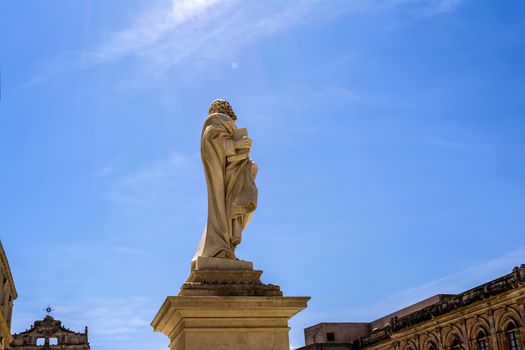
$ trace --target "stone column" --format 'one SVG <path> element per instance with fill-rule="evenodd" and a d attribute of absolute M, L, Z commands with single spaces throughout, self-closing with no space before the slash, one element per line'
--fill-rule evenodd
<path fill-rule="evenodd" d="M 253 270 L 252 263 L 228 259 L 199 257 L 193 265 L 189 278 L 182 286 L 178 296 L 168 296 L 151 324 L 155 331 L 161 332 L 170 338 L 170 350 L 289 350 L 289 331 L 288 322 L 290 318 L 305 308 L 310 297 L 285 297 L 276 285 L 264 284 L 260 281 L 261 271 Z"/>
<path fill-rule="evenodd" d="M 490 348 L 497 349 L 498 349 L 498 335 L 495 323 L 494 314 L 494 310 L 490 308 L 487 312 L 489 317 L 488 316 L 488 320 L 490 328 L 489 330 L 491 346 Z"/>

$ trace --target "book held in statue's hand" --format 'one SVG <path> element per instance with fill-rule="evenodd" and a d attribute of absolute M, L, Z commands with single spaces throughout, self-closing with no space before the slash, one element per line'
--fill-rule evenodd
<path fill-rule="evenodd" d="M 235 155 L 228 156 L 227 159 L 228 162 L 233 162 L 245 159 L 249 157 L 250 148 L 245 148 L 243 149 L 237 149 Z M 241 139 L 246 136 L 247 138 L 248 136 L 248 132 L 247 128 L 239 128 L 234 130 L 233 135 L 233 139 L 236 141 Z"/>

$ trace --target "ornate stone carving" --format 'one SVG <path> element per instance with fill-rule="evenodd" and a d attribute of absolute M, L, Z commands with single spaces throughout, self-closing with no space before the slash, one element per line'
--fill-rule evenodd
<path fill-rule="evenodd" d="M 88 331 L 86 327 L 84 332 L 74 332 L 67 328 L 63 327 L 61 321 L 55 319 L 48 314 L 43 320 L 35 321 L 34 325 L 29 330 L 13 335 L 13 339 L 10 346 L 10 350 L 40 350 L 56 348 L 66 350 L 90 350 L 88 339 Z M 42 339 L 44 344 L 37 345 L 38 339 Z M 56 339 L 56 344 L 51 344 L 51 339 Z"/>
<path fill-rule="evenodd" d="M 279 286 L 271 284 L 263 284 L 260 279 L 262 271 L 246 270 L 194 270 L 188 279 L 181 288 L 179 296 L 277 296 L 283 296 Z"/>

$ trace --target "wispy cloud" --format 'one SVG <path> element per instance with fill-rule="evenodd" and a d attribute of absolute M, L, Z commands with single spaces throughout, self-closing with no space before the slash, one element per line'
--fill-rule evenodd
<path fill-rule="evenodd" d="M 253 3 L 244 3 L 234 0 L 173 0 L 169 5 L 151 10 L 139 16 L 130 28 L 112 34 L 109 39 L 90 52 L 84 53 L 85 62 L 89 65 L 111 62 L 126 57 L 133 57 L 150 61 L 150 68 L 163 70 L 189 57 L 197 63 L 216 58 L 225 54 L 230 55 L 241 44 L 249 41 L 260 34 L 276 32 L 286 26 L 292 25 L 312 10 L 312 6 L 306 2 L 300 2 L 293 6 L 264 6 Z"/>
<path fill-rule="evenodd" d="M 173 153 L 168 158 L 148 164 L 137 171 L 126 176 L 119 180 L 119 184 L 122 186 L 131 186 L 140 183 L 161 180 L 166 178 L 172 175 L 183 167 L 188 164 L 187 158 L 183 155 L 179 153 Z"/>
<path fill-rule="evenodd" d="M 350 308 L 339 308 L 335 310 L 326 310 L 310 311 L 300 317 L 300 329 L 320 322 L 333 321 L 358 322 L 370 322 L 384 316 L 437 294 L 456 294 L 467 290 L 506 274 L 510 273 L 513 267 L 523 264 L 525 255 L 525 246 L 499 257 L 467 268 L 415 287 L 406 289 L 386 298 L 374 301 L 368 304 L 355 305 Z M 302 337 L 296 331 L 291 333 L 295 338 L 295 342 L 299 342 Z"/>
<path fill-rule="evenodd" d="M 206 21 L 210 10 L 222 3 L 223 5 L 227 2 L 223 0 L 183 0 L 179 1 L 172 1 L 170 6 L 153 9 L 137 18 L 129 29 L 114 33 L 108 41 L 104 43 L 94 51 L 86 53 L 86 57 L 93 63 L 97 63 L 117 59 L 130 54 L 143 54 L 156 46 L 166 46 L 166 41 L 177 38 L 176 31 L 185 26 L 195 26 Z M 175 34 L 176 37 L 168 38 L 169 34 Z"/>
<path fill-rule="evenodd" d="M 431 1 L 427 10 L 430 15 L 434 14 L 445 13 L 453 11 L 461 4 L 463 0 L 433 0 L 435 1 Z"/>
<path fill-rule="evenodd" d="M 126 246 L 115 246 L 117 247 L 113 247 L 115 253 L 118 254 L 126 256 L 143 256 L 148 254 L 145 250 L 134 247 Z"/>
<path fill-rule="evenodd" d="M 105 245 L 86 248 L 85 246 L 75 245 L 56 245 L 50 248 L 42 249 L 32 252 L 36 256 L 41 256 L 42 259 L 51 259 L 57 262 L 57 267 L 75 269 L 80 265 L 88 265 L 93 263 L 94 256 L 101 260 L 113 263 L 117 260 L 128 259 L 138 256 L 148 255 L 149 252 L 137 246 L 121 244 L 122 245 Z"/>
<path fill-rule="evenodd" d="M 290 28 L 305 24 L 328 22 L 336 18 L 354 13 L 373 13 L 389 11 L 394 9 L 410 13 L 415 17 L 427 17 L 452 12 L 461 4 L 462 0 L 359 0 L 337 1 L 302 0 L 286 2 L 271 1 L 263 2 L 232 0 L 165 0 L 160 3 L 156 1 L 152 8 L 138 14 L 131 20 L 128 27 L 106 32 L 102 41 L 91 47 L 63 52 L 46 64 L 42 64 L 40 72 L 17 87 L 21 89 L 32 88 L 63 75 L 65 71 L 90 68 L 127 59 L 140 61 L 140 71 L 146 71 L 149 76 L 155 76 L 185 61 L 195 66 L 219 59 L 228 60 L 232 68 L 240 66 L 235 57 L 244 44 L 252 42 L 259 37 L 278 34 Z M 135 88 L 143 83 L 143 74 L 135 73 L 140 75 L 140 84 L 135 84 L 129 78 L 124 85 L 116 83 L 116 88 L 121 89 Z M 387 29 L 392 30 L 408 25 L 389 24 Z"/>
<path fill-rule="evenodd" d="M 455 223 L 461 223 L 464 221 L 459 218 L 448 213 L 444 212 L 443 212 L 439 214 L 439 217 L 443 220 Z"/>
<path fill-rule="evenodd" d="M 96 178 L 105 178 L 111 175 L 115 171 L 115 167 L 112 165 L 107 165 L 100 168 L 95 171 L 94 176 Z"/>
<path fill-rule="evenodd" d="M 168 189 L 179 180 L 185 169 L 188 168 L 191 162 L 186 155 L 174 151 L 165 158 L 150 162 L 132 170 L 127 170 L 117 169 L 109 166 L 110 172 L 106 171 L 106 166 L 96 173 L 103 175 L 98 177 L 106 176 L 111 173 L 111 177 L 107 179 L 107 187 L 104 195 L 109 201 L 118 206 L 141 206 L 148 203 L 153 203 L 159 194 L 165 194 Z"/>
<path fill-rule="evenodd" d="M 484 283 L 492 279 L 511 272 L 512 267 L 525 263 L 524 259 L 525 255 L 525 246 L 521 248 L 499 257 L 471 267 L 462 270 L 413 288 L 406 289 L 386 299 L 375 302 L 371 305 L 344 311 L 354 321 L 370 321 L 376 318 L 383 316 L 436 294 L 456 294 L 467 290 Z"/>
<path fill-rule="evenodd" d="M 429 137 L 426 141 L 431 144 L 439 147 L 453 150 L 468 151 L 486 151 L 492 149 L 492 147 L 489 143 L 474 142 L 463 140 L 455 140 L 433 137 Z"/>
<path fill-rule="evenodd" d="M 107 297 L 78 297 L 67 301 L 63 301 L 58 305 L 53 306 L 54 311 L 53 316 L 59 319 L 68 319 L 66 326 L 78 331 L 82 331 L 86 325 L 89 326 L 91 335 L 99 341 L 105 338 L 109 338 L 113 339 L 117 338 L 124 339 L 142 331 L 145 328 L 149 328 L 149 323 L 152 316 L 152 311 L 156 306 L 149 299 L 144 297 L 108 298 Z M 21 319 L 34 320 L 42 316 L 32 315 L 20 315 Z"/>
<path fill-rule="evenodd" d="M 77 322 L 88 322 L 93 332 L 94 336 L 117 338 L 127 338 L 139 332 L 141 329 L 149 327 L 149 323 L 151 316 L 151 303 L 149 299 L 142 297 L 120 298 L 107 298 L 99 297 L 97 298 L 89 298 L 60 307 L 57 312 L 64 314 L 68 319 L 77 319 Z"/>
<path fill-rule="evenodd" d="M 399 0 L 395 1 L 375 0 L 357 0 L 341 2 L 324 2 L 309 0 L 290 2 L 243 2 L 236 0 L 173 0 L 138 16 L 129 28 L 110 34 L 108 40 L 99 44 L 95 49 L 82 53 L 86 64 L 90 65 L 110 62 L 131 56 L 137 58 L 146 59 L 153 63 L 150 67 L 165 69 L 189 57 L 195 62 L 205 61 L 218 57 L 232 55 L 241 44 L 252 41 L 256 37 L 275 33 L 299 24 L 327 21 L 339 16 L 355 12 L 382 11 L 398 7 L 414 8 L 427 15 L 453 11 L 462 0 Z"/>

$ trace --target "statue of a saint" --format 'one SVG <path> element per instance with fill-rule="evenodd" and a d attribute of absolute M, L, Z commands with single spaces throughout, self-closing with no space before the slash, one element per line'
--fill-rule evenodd
<path fill-rule="evenodd" d="M 203 126 L 201 138 L 201 155 L 206 177 L 208 197 L 208 219 L 199 246 L 193 260 L 199 257 L 211 257 L 235 259 L 235 248 L 241 241 L 242 232 L 248 224 L 256 208 L 258 192 L 255 183 L 255 179 L 258 168 L 249 157 L 252 141 L 247 134 L 247 129 L 237 128 L 235 122 L 237 117 L 228 101 L 219 99 L 212 102 L 206 119 Z"/>

